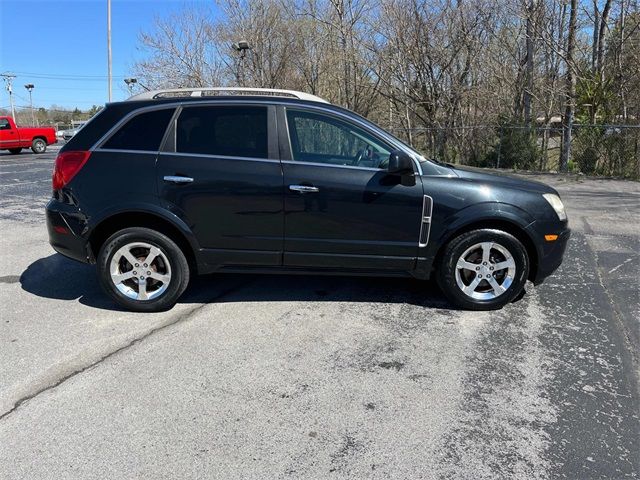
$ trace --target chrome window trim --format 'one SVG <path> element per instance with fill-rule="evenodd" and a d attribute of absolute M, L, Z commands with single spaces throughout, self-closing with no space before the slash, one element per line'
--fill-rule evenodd
<path fill-rule="evenodd" d="M 181 101 L 169 102 L 156 105 L 147 105 L 133 110 L 128 113 L 106 132 L 88 151 L 92 151 L 100 148 L 118 129 L 132 118 L 140 114 L 151 111 L 176 108 L 187 106 L 199 106 L 234 105 L 239 104 L 260 106 L 268 108 L 268 102 L 257 101 L 253 100 L 248 101 L 236 100 L 227 100 L 219 101 L 207 101 L 189 102 Z"/>
<path fill-rule="evenodd" d="M 182 113 L 190 108 L 198 108 L 212 106 L 224 106 L 235 105 L 239 103 L 245 106 L 254 106 L 266 109 L 267 113 L 267 155 L 271 146 L 271 139 L 270 132 L 271 128 L 269 123 L 271 114 L 275 115 L 275 111 L 271 111 L 272 104 L 265 102 L 257 102 L 253 101 L 245 102 L 226 102 L 216 101 L 214 102 L 190 102 L 186 104 L 182 102 L 177 109 L 178 113 L 171 119 L 175 118 L 174 139 L 175 152 L 169 152 L 165 151 L 160 153 L 168 153 L 184 155 L 191 155 L 212 158 L 229 158 L 243 160 L 258 160 L 279 161 L 279 159 L 275 160 L 270 158 L 256 157 L 251 157 L 229 156 L 223 155 L 182 152 L 177 152 L 177 123 Z M 171 128 L 171 120 L 167 128 Z"/>
<path fill-rule="evenodd" d="M 303 165 L 307 165 L 323 167 L 342 168 L 363 170 L 367 171 L 384 172 L 385 170 L 383 169 L 367 167 L 363 167 L 346 165 L 342 165 L 326 163 L 316 162 L 297 161 L 293 160 L 282 160 L 281 163 L 286 164 Z"/>
<path fill-rule="evenodd" d="M 350 168 L 355 168 L 365 170 L 382 171 L 386 171 L 380 168 L 364 167 L 353 166 L 345 165 L 341 165 L 318 162 L 310 162 L 302 160 L 293 160 L 294 154 L 293 156 L 291 137 L 288 123 L 287 108 L 285 105 L 285 113 L 284 115 L 286 132 L 289 140 L 289 153 L 292 160 L 288 161 L 283 161 L 283 163 L 293 163 L 310 165 L 319 166 L 330 166 Z M 382 139 L 377 135 L 372 135 L 377 138 L 384 143 L 389 143 Z M 369 133 L 366 129 L 365 133 Z M 344 120 L 341 117 L 340 120 Z M 360 125 L 359 128 L 363 128 Z M 301 109 L 304 111 L 304 108 Z"/>
<path fill-rule="evenodd" d="M 102 148 L 96 151 L 98 153 L 102 152 L 111 153 L 125 153 L 132 154 L 130 153 L 137 154 L 152 154 L 156 155 L 158 154 L 158 150 L 151 151 L 147 150 L 120 149 L 112 149 Z"/>
<path fill-rule="evenodd" d="M 209 158 L 227 160 L 255 161 L 261 162 L 276 163 L 280 163 L 280 160 L 276 159 L 269 159 L 254 157 L 248 157 L 230 156 L 220 155 L 204 154 L 194 153 L 172 152 L 165 152 L 161 151 L 160 155 L 186 156 L 190 157 Z"/>
<path fill-rule="evenodd" d="M 381 128 L 372 123 L 371 124 L 364 122 L 359 118 L 348 115 L 343 112 L 324 107 L 322 104 L 301 104 L 286 102 L 278 102 L 286 108 L 290 108 L 306 110 L 320 111 L 326 114 L 336 116 L 348 122 L 356 124 L 366 131 L 372 131 L 373 135 L 379 138 L 386 143 L 392 145 L 395 149 L 400 150 L 408 154 L 413 161 L 418 174 L 422 175 L 423 173 L 419 162 L 411 151 L 408 151 L 404 145 L 391 136 Z M 288 124 L 287 126 L 287 135 L 289 135 Z M 306 162 L 298 161 L 297 163 L 308 163 Z M 375 169 L 379 171 L 384 169 Z M 287 117 L 285 113 L 285 118 Z"/>
<path fill-rule="evenodd" d="M 235 98 L 237 99 L 189 101 L 178 100 L 157 105 L 147 105 L 133 110 L 126 115 L 104 134 L 89 150 L 92 151 L 97 149 L 122 125 L 131 118 L 136 115 L 149 111 L 164 109 L 181 107 L 187 105 L 201 106 L 216 105 L 238 105 L 236 104 L 261 106 L 270 105 L 281 105 L 285 107 L 294 107 L 319 111 L 341 117 L 367 130 L 372 130 L 386 142 L 409 155 L 412 159 L 419 175 L 424 175 L 419 162 L 411 151 L 401 142 L 386 132 L 380 127 L 372 123 L 363 122 L 360 118 L 351 116 L 339 111 L 327 107 L 320 103 L 313 103 L 311 102 L 302 104 L 279 100 L 278 102 L 271 102 L 268 96 L 263 100 L 250 99 L 250 100 Z"/>
<path fill-rule="evenodd" d="M 121 119 L 98 140 L 89 150 L 90 151 L 101 149 L 102 145 L 108 141 L 120 128 L 122 126 L 131 119 L 138 115 L 152 111 L 168 109 L 174 109 L 179 105 L 172 105 L 165 104 L 161 105 L 153 105 L 136 109 L 130 112 Z M 163 134 L 160 144 L 156 153 L 161 146 L 165 135 Z M 171 118 L 166 127 L 168 129 Z M 123 150 L 111 149 L 112 150 L 122 151 Z M 166 128 L 165 130 L 166 135 Z"/>

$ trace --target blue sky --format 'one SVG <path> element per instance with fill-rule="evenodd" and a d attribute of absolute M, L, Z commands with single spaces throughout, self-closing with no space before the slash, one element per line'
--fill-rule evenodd
<path fill-rule="evenodd" d="M 52 106 L 77 107 L 84 110 L 94 104 L 101 105 L 107 101 L 107 0 L 0 0 L 0 73 L 11 72 L 18 76 L 14 80 L 14 102 L 19 106 L 28 105 L 28 93 L 24 87 L 26 83 L 34 83 L 33 98 L 34 106 Z M 131 68 L 136 59 L 142 56 L 137 39 L 138 32 L 151 30 L 155 16 L 163 17 L 181 9 L 185 4 L 185 0 L 112 0 L 112 23 L 113 101 L 121 100 L 129 96 L 123 79 L 132 74 Z M 9 106 L 8 92 L 0 85 L 0 107 Z M 213 0 L 199 0 L 210 4 Z M 200 2 L 191 0 L 190 4 Z"/>

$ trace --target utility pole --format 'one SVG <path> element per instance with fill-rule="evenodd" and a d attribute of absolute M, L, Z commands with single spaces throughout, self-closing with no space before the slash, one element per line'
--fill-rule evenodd
<path fill-rule="evenodd" d="M 6 89 L 9 94 L 10 105 L 12 117 L 13 117 L 15 122 L 15 109 L 13 101 L 12 80 L 17 77 L 13 74 L 9 73 L 4 73 L 0 75 L 3 79 L 6 84 Z"/>
<path fill-rule="evenodd" d="M 107 45 L 108 53 L 108 101 L 111 102 L 112 100 L 112 63 L 111 40 L 111 0 L 107 0 L 107 39 L 108 47 Z"/>
<path fill-rule="evenodd" d="M 570 16 L 568 29 L 566 56 L 565 60 L 567 67 L 565 93 L 565 111 L 563 121 L 563 133 L 562 146 L 560 160 L 560 172 L 568 172 L 568 164 L 571 154 L 572 131 L 575 112 L 576 90 L 576 74 L 574 61 L 577 21 L 577 0 L 570 0 Z"/>
<path fill-rule="evenodd" d="M 30 106 L 32 121 L 32 125 L 36 125 L 35 117 L 34 112 L 32 98 L 32 91 L 34 88 L 34 84 L 24 84 L 25 88 L 29 91 Z"/>
<path fill-rule="evenodd" d="M 537 20 L 533 17 L 537 10 L 536 0 L 530 0 L 528 5 L 525 7 L 526 11 L 526 85 L 524 89 L 523 101 L 524 105 L 524 120 L 530 134 L 530 129 L 532 121 L 532 105 L 533 88 L 534 66 L 534 22 Z"/>

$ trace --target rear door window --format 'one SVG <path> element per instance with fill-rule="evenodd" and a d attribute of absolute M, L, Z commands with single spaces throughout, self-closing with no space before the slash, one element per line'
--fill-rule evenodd
<path fill-rule="evenodd" d="M 102 148 L 109 149 L 124 150 L 147 151 L 158 151 L 166 130 L 168 124 L 174 112 L 174 108 L 149 111 L 139 114 L 135 116 L 127 122 L 113 135 L 102 146 Z"/>
<path fill-rule="evenodd" d="M 8 120 L 6 119 L 0 119 L 0 130 L 10 130 L 11 128 L 11 126 Z"/>
<path fill-rule="evenodd" d="M 185 107 L 177 120 L 176 143 L 176 152 L 217 156 L 256 158 L 264 159 L 268 158 L 268 132 L 267 107 L 251 106 L 205 106 L 201 107 Z"/>

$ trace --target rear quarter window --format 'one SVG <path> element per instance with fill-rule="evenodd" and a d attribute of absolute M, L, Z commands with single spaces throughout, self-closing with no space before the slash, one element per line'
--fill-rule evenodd
<path fill-rule="evenodd" d="M 162 140 L 169 122 L 174 112 L 173 108 L 154 110 L 138 114 L 129 120 L 121 127 L 103 144 L 101 148 L 108 149 L 146 151 L 158 151 Z"/>
<path fill-rule="evenodd" d="M 116 103 L 108 104 L 86 123 L 63 147 L 61 151 L 80 150 L 88 150 L 94 146 L 107 132 L 123 118 L 132 111 L 142 106 L 136 102 L 120 102 Z"/>

